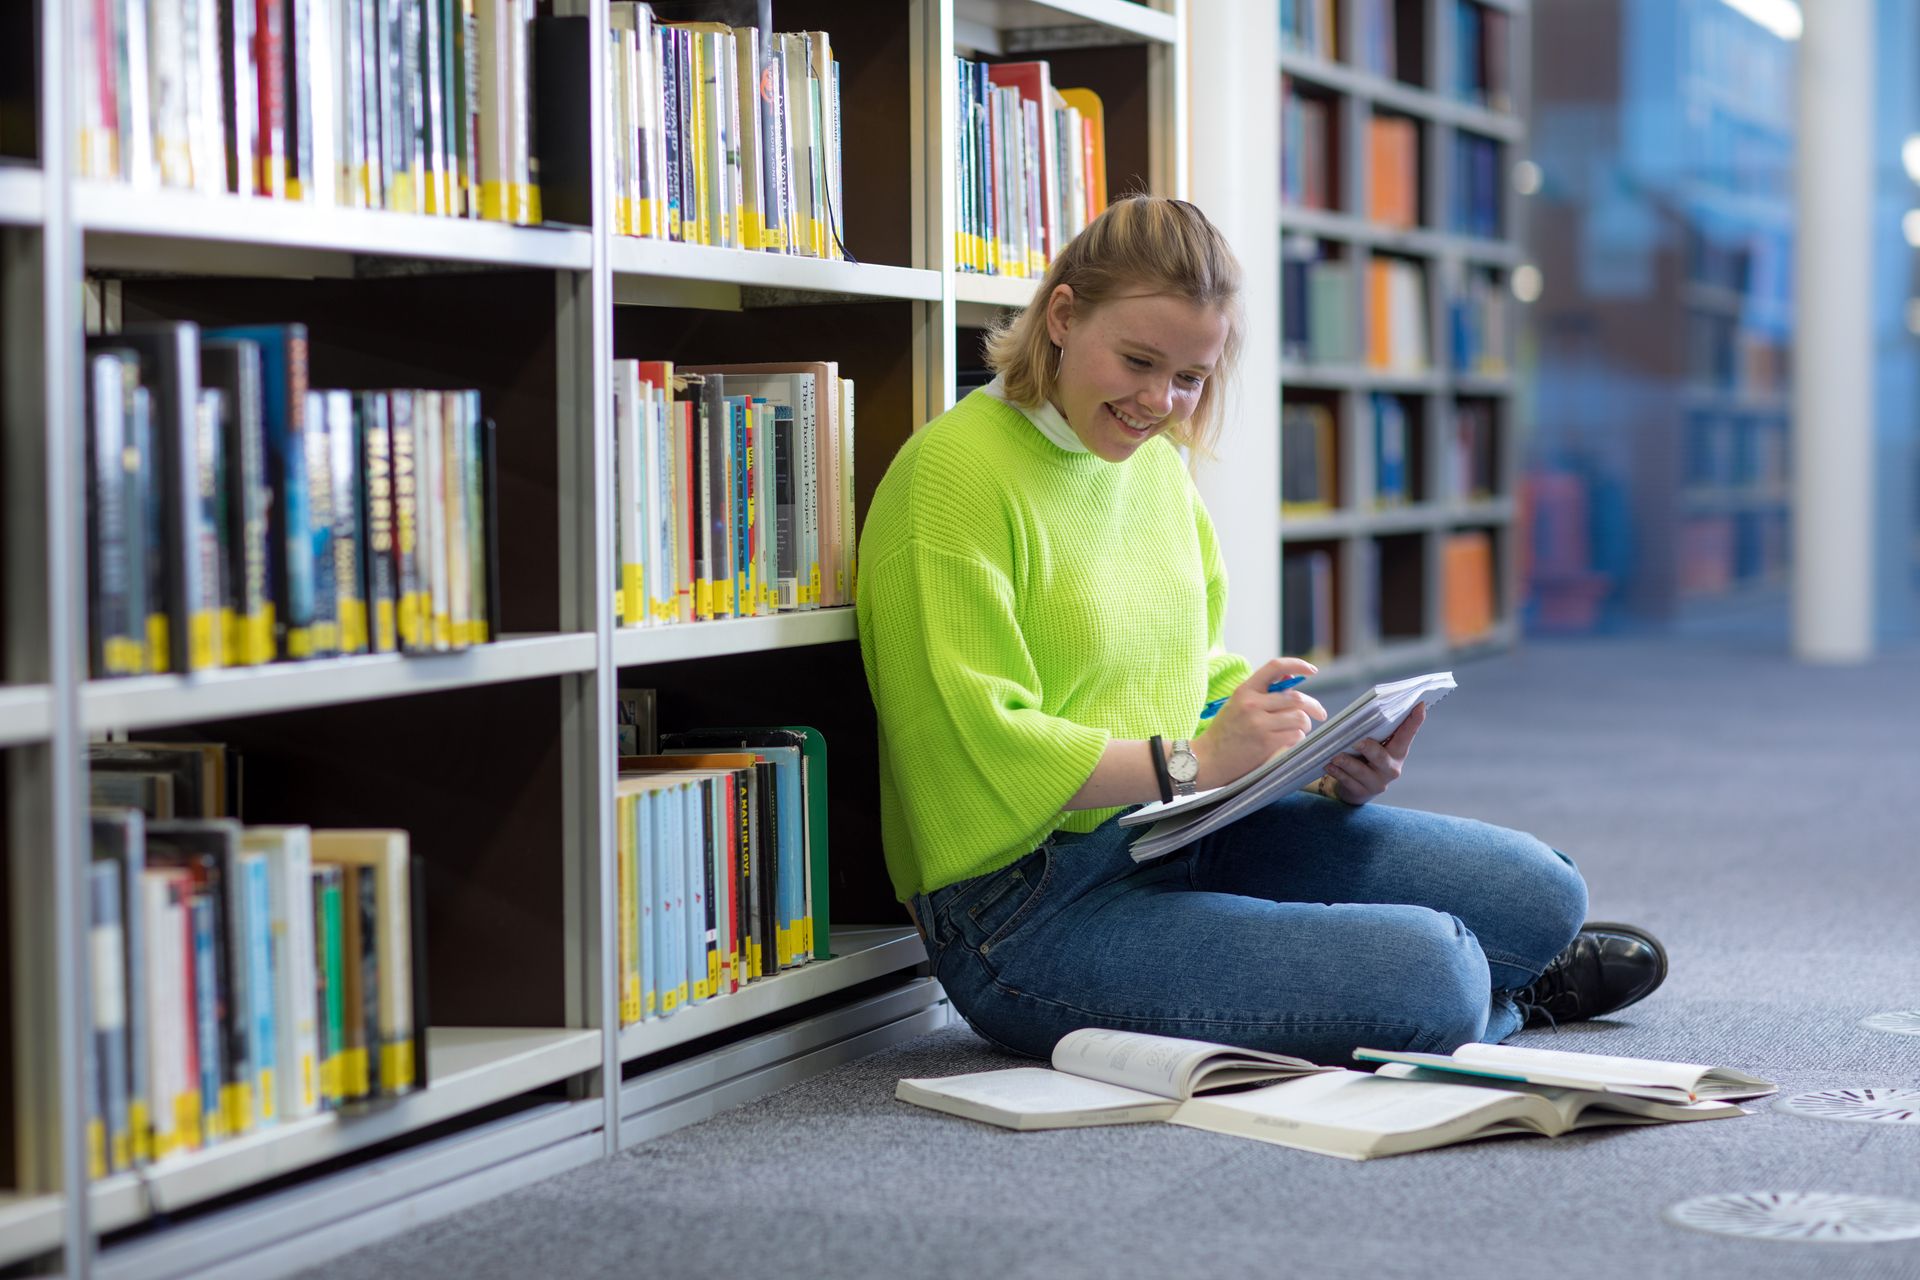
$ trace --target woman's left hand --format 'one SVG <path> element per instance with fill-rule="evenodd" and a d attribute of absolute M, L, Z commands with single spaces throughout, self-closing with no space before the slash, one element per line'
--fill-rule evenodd
<path fill-rule="evenodd" d="M 1358 806 L 1378 797 L 1401 775 L 1414 737 L 1425 720 L 1426 710 L 1425 704 L 1418 704 L 1395 731 L 1384 741 L 1362 740 L 1352 752 L 1337 756 L 1326 765 L 1324 786 L 1346 804 Z"/>

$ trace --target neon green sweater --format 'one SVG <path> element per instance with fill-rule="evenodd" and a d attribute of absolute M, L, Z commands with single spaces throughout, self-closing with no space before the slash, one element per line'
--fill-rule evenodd
<path fill-rule="evenodd" d="M 1055 829 L 1089 832 L 1118 810 L 1061 810 L 1091 775 L 1110 738 L 1193 737 L 1204 702 L 1229 692 L 1250 673 L 1248 662 L 1219 648 L 1227 582 L 1211 522 L 1175 448 L 1157 437 L 1120 465 L 1059 448 L 1018 410 L 977 390 L 909 440 L 892 462 L 874 497 L 860 542 L 857 617 L 866 676 L 878 713 L 883 842 L 889 875 L 900 900 L 1000 868 L 1035 848 Z"/>

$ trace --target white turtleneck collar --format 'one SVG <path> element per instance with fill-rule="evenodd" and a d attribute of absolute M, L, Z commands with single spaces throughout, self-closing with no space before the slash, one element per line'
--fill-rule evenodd
<path fill-rule="evenodd" d="M 997 376 L 983 388 L 983 392 L 1018 409 L 1045 437 L 1064 451 L 1072 453 L 1090 453 L 1088 449 L 1059 410 L 1047 401 L 1036 408 L 1015 404 L 1009 399 L 1002 380 Z"/>

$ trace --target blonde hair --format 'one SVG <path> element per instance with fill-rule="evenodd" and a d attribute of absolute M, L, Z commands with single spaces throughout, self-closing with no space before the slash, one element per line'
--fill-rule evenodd
<path fill-rule="evenodd" d="M 1070 287 L 1077 317 L 1121 297 L 1168 296 L 1222 309 L 1228 319 L 1228 335 L 1215 369 L 1206 380 L 1192 415 L 1167 433 L 1174 442 L 1207 457 L 1222 428 L 1225 403 L 1243 341 L 1243 320 L 1239 305 L 1242 269 L 1223 236 L 1198 208 L 1185 201 L 1144 194 L 1125 197 L 1109 206 L 1058 254 L 1029 305 L 993 328 L 986 338 L 986 363 L 999 377 L 1010 401 L 1033 408 L 1051 400 L 1057 384 L 1058 352 L 1051 339 L 1047 321 L 1048 302 L 1060 284 Z"/>

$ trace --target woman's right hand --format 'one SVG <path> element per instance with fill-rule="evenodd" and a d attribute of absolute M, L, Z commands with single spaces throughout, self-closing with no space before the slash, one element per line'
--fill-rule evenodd
<path fill-rule="evenodd" d="M 1316 720 L 1326 720 L 1327 712 L 1316 699 L 1296 688 L 1273 694 L 1268 686 L 1289 676 L 1317 674 L 1317 667 L 1299 658 L 1274 658 L 1253 672 L 1231 695 L 1205 732 L 1194 741 L 1193 749 L 1200 766 L 1197 787 L 1204 790 L 1228 784 L 1281 751 L 1291 748 L 1305 737 Z"/>

